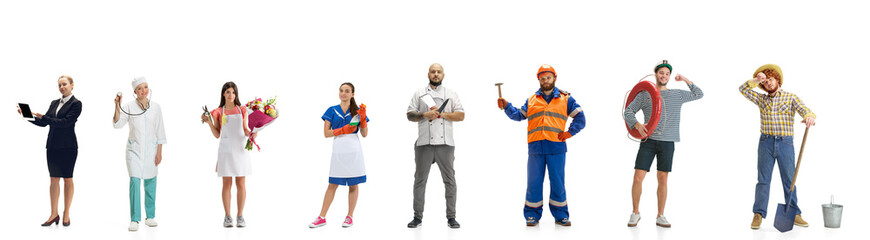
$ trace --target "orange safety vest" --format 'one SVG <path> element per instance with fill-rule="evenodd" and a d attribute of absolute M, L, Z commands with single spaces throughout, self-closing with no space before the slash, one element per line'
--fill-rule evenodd
<path fill-rule="evenodd" d="M 567 109 L 568 95 L 560 91 L 561 96 L 555 97 L 548 104 L 543 97 L 536 94 L 529 98 L 528 103 L 528 110 L 527 114 L 528 124 L 527 132 L 528 136 L 528 143 L 543 140 L 548 140 L 554 142 L 565 142 L 558 139 L 558 134 L 562 132 L 566 125 L 568 117 Z"/>

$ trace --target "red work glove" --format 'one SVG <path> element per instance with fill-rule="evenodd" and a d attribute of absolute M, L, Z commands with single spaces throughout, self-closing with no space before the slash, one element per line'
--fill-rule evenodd
<path fill-rule="evenodd" d="M 337 129 L 333 129 L 334 136 L 340 136 L 338 135 L 348 134 L 352 133 L 357 130 L 357 127 L 355 126 L 351 126 L 349 124 Z"/>
<path fill-rule="evenodd" d="M 498 106 L 500 109 L 504 109 L 507 105 L 507 101 L 503 98 L 499 98 L 498 101 Z"/>
<path fill-rule="evenodd" d="M 564 141 L 573 136 L 572 135 L 572 134 L 566 131 L 558 134 L 558 138 L 560 141 Z"/>
<path fill-rule="evenodd" d="M 366 106 L 365 104 L 361 104 L 360 108 L 357 112 L 358 115 L 360 120 L 359 124 L 359 128 L 367 128 L 367 124 L 366 117 L 367 119 L 366 110 Z"/>

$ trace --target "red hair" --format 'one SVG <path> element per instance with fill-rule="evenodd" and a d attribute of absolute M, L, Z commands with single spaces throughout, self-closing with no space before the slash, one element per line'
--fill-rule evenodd
<path fill-rule="evenodd" d="M 771 78 L 776 80 L 779 87 L 780 86 L 781 88 L 782 83 L 782 79 L 780 75 L 775 71 L 772 69 L 766 69 L 762 71 L 767 77 L 767 78 L 771 79 Z M 766 91 L 769 91 L 769 89 L 766 89 L 762 83 L 760 86 L 760 87 Z"/>

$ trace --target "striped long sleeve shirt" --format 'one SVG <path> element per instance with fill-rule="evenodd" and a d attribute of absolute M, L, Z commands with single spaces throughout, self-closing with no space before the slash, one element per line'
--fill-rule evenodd
<path fill-rule="evenodd" d="M 657 126 L 653 133 L 648 133 L 650 139 L 661 141 L 680 142 L 680 134 L 679 130 L 680 122 L 681 108 L 683 103 L 700 99 L 704 94 L 700 88 L 693 84 L 688 86 L 690 91 L 675 89 L 669 89 L 660 91 L 661 98 L 664 106 Z M 632 101 L 624 111 L 624 118 L 629 127 L 634 128 L 634 124 L 637 123 L 636 114 L 639 110 L 643 111 L 645 118 L 644 123 L 648 123 L 650 119 L 652 111 L 652 103 L 649 93 L 644 91 L 639 93 Z"/>
<path fill-rule="evenodd" d="M 759 107 L 761 123 L 761 134 L 780 136 L 794 136 L 793 126 L 795 121 L 794 118 L 796 112 L 804 118 L 813 117 L 817 116 L 802 102 L 798 96 L 792 93 L 784 91 L 780 88 L 773 96 L 765 93 L 764 94 L 751 90 L 759 85 L 755 83 L 750 80 L 741 85 L 739 89 L 742 95 Z"/>

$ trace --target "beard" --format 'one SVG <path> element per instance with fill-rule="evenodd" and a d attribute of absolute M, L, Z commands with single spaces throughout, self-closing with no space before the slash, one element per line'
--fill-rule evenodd
<path fill-rule="evenodd" d="M 760 87 L 768 93 L 768 94 L 772 94 L 776 92 L 779 88 L 779 86 L 776 87 L 772 89 L 768 89 L 768 88 L 762 85 L 762 87 Z"/>
<path fill-rule="evenodd" d="M 542 91 L 550 91 L 554 89 L 554 84 L 550 84 L 548 85 L 544 84 L 540 84 L 540 87 Z"/>
<path fill-rule="evenodd" d="M 431 79 L 429 80 L 429 84 L 436 87 L 440 86 L 443 80 L 436 82 Z"/>

